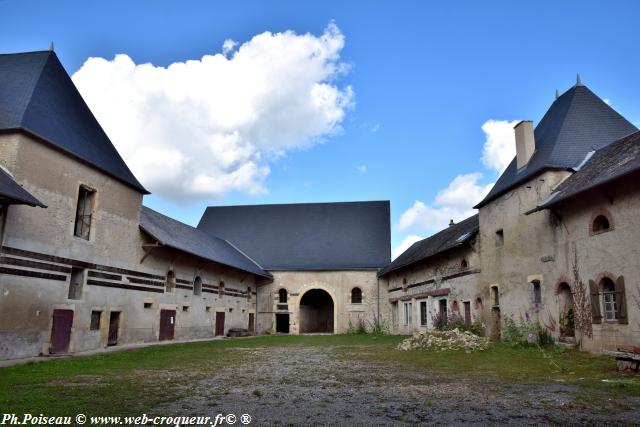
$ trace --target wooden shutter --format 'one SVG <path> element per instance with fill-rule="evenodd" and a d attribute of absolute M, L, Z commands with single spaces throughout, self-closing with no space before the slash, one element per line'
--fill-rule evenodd
<path fill-rule="evenodd" d="M 626 301 L 625 285 L 623 276 L 620 276 L 616 281 L 616 302 L 618 305 L 618 323 L 623 324 L 628 324 Z"/>
<path fill-rule="evenodd" d="M 594 280 L 590 280 L 589 285 L 591 297 L 592 323 L 595 324 L 601 324 L 602 320 L 602 317 L 600 309 L 600 303 L 598 287 Z"/>

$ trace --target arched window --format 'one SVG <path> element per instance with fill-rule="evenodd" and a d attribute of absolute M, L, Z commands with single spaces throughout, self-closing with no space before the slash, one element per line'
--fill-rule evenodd
<path fill-rule="evenodd" d="M 201 276 L 196 276 L 193 287 L 193 294 L 196 296 L 200 296 L 202 293 L 202 281 L 200 277 Z"/>
<path fill-rule="evenodd" d="M 468 268 L 468 263 L 466 259 L 463 259 L 461 262 L 461 268 L 464 269 Z"/>
<path fill-rule="evenodd" d="M 165 291 L 168 292 L 172 292 L 175 288 L 175 274 L 173 270 L 169 270 L 167 274 L 166 280 Z"/>
<path fill-rule="evenodd" d="M 247 288 L 247 300 L 250 301 L 251 301 L 252 295 L 252 289 L 249 285 Z"/>
<path fill-rule="evenodd" d="M 603 302 L 604 314 L 605 320 L 609 321 L 613 321 L 618 319 L 618 303 L 616 293 L 616 287 L 614 282 L 609 278 L 606 277 L 601 280 L 600 284 L 602 292 L 603 298 Z"/>
<path fill-rule="evenodd" d="M 354 304 L 358 304 L 362 303 L 362 290 L 358 287 L 354 287 L 351 291 L 351 303 Z"/>
<path fill-rule="evenodd" d="M 283 288 L 281 288 L 278 293 L 279 293 L 279 303 L 283 304 L 288 302 L 287 301 L 288 297 L 287 290 Z"/>
<path fill-rule="evenodd" d="M 218 288 L 218 291 L 219 297 L 222 297 L 224 294 L 225 283 L 224 280 L 220 280 Z"/>
<path fill-rule="evenodd" d="M 537 280 L 533 280 L 531 283 L 532 291 L 532 295 L 533 303 L 536 304 L 540 304 L 542 303 L 541 282 Z"/>
<path fill-rule="evenodd" d="M 499 294 L 498 287 L 496 286 L 492 286 L 491 289 L 491 295 L 494 307 L 495 306 L 499 306 Z"/>
<path fill-rule="evenodd" d="M 592 229 L 594 233 L 598 233 L 606 231 L 610 229 L 610 223 L 606 216 L 602 215 L 598 215 L 594 220 L 592 225 Z"/>
<path fill-rule="evenodd" d="M 460 312 L 459 311 L 459 304 L 457 300 L 454 300 L 452 304 L 452 311 Z"/>
<path fill-rule="evenodd" d="M 483 307 L 483 302 L 481 297 L 477 297 L 475 301 L 475 307 L 477 310 L 481 310 Z"/>

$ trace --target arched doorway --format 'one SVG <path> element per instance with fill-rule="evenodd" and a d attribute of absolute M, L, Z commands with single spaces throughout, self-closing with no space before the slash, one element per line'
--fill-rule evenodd
<path fill-rule="evenodd" d="M 300 301 L 300 333 L 334 333 L 334 305 L 333 300 L 329 293 L 321 289 L 311 289 L 304 294 Z"/>
<path fill-rule="evenodd" d="M 573 337 L 575 336 L 573 300 L 571 289 L 569 285 L 563 282 L 558 287 L 559 317 L 560 337 Z"/>

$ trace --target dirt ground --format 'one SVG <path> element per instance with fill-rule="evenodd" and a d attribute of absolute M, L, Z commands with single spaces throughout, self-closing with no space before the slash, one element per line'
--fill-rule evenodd
<path fill-rule="evenodd" d="M 153 412 L 159 415 L 179 415 L 251 414 L 251 425 L 415 425 L 419 424 L 460 425 L 640 425 L 640 397 L 611 397 L 604 391 L 560 384 L 532 385 L 506 384 L 466 380 L 449 382 L 427 372 L 407 369 L 397 370 L 393 365 L 367 364 L 342 357 L 340 350 L 334 347 L 313 346 L 309 347 L 237 348 L 243 355 L 244 362 L 239 366 L 229 367 L 203 378 L 192 385 L 190 396 L 157 407 Z"/>

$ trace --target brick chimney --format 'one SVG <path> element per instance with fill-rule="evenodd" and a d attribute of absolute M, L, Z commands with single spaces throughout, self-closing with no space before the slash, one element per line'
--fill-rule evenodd
<path fill-rule="evenodd" d="M 516 143 L 516 158 L 517 170 L 527 165 L 535 150 L 535 142 L 533 126 L 533 121 L 521 121 L 514 127 Z"/>

